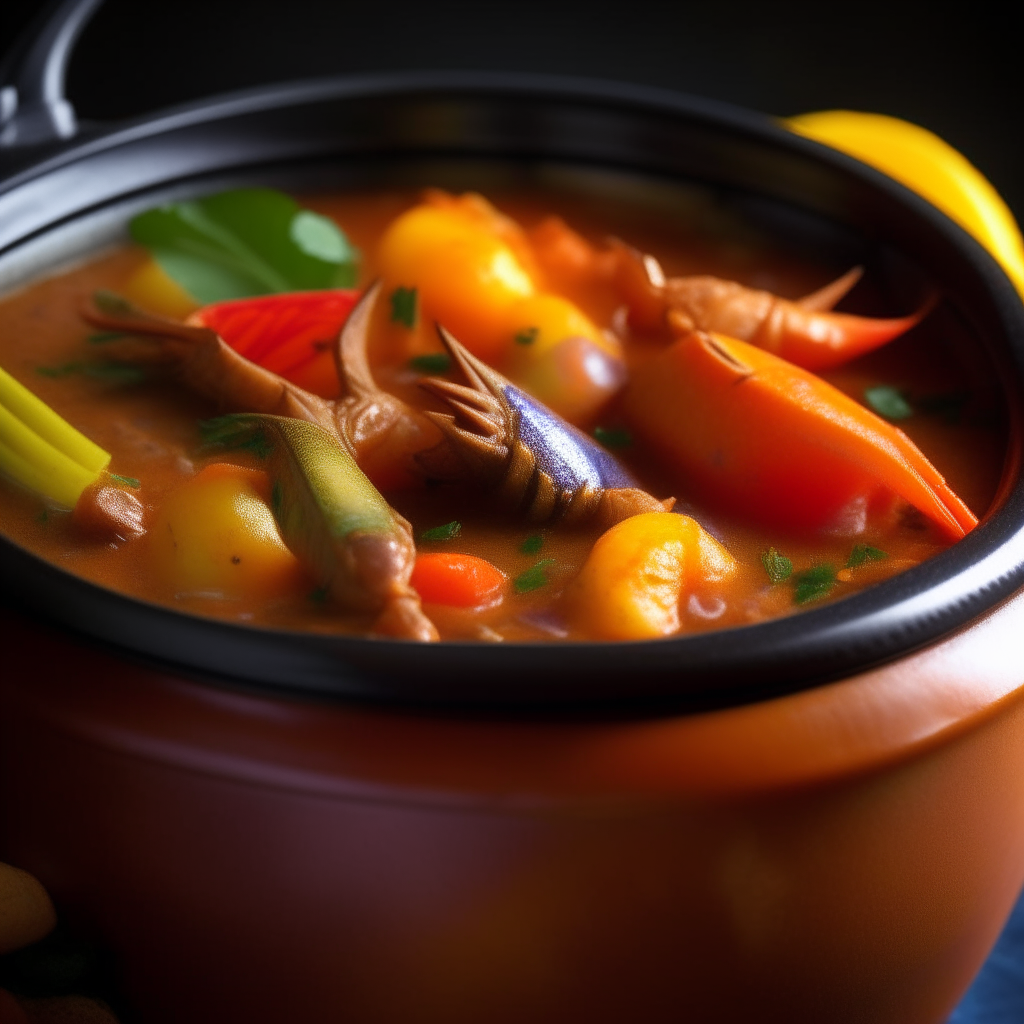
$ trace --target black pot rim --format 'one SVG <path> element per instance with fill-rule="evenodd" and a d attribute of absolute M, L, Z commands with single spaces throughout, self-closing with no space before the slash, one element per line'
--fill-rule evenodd
<path fill-rule="evenodd" d="M 1002 360 L 1012 437 L 1004 488 L 995 507 L 976 530 L 941 555 L 856 595 L 785 618 L 743 627 L 640 643 L 447 643 L 436 645 L 258 629 L 188 615 L 118 594 L 53 568 L 10 542 L 0 542 L 0 566 L 18 594 L 18 605 L 115 647 L 180 671 L 261 687 L 396 705 L 499 712 L 588 713 L 672 712 L 735 704 L 791 692 L 892 661 L 973 622 L 1024 585 L 1024 485 L 1019 472 L 1020 425 L 1017 419 L 1024 382 L 1024 306 L 1002 270 L 975 240 L 924 199 L 867 165 L 790 132 L 768 117 L 707 100 L 623 84 L 501 73 L 425 72 L 318 80 L 267 87 L 201 101 L 99 132 L 55 150 L 43 147 L 0 182 L 0 224 L 5 210 L 18 210 L 20 221 L 0 242 L 0 260 L 15 259 L 23 243 L 99 208 L 174 182 L 216 172 L 240 172 L 274 160 L 241 147 L 235 160 L 204 167 L 200 153 L 193 168 L 180 174 L 157 169 L 130 187 L 93 185 L 26 214 L 19 200 L 105 162 L 166 150 L 167 141 L 201 139 L 208 129 L 254 124 L 300 110 L 314 120 L 333 111 L 437 101 L 470 113 L 510 104 L 580 113 L 671 123 L 752 149 L 840 183 L 852 195 L 866 195 L 947 248 L 971 279 L 965 293 L 982 312 Z M 484 128 L 444 152 L 502 159 Z M 301 155 L 286 141 L 279 156 L 288 161 L 316 160 L 320 150 Z M 398 139 L 397 151 L 416 152 L 416 140 Z M 520 149 L 527 158 L 540 158 L 534 142 Z M 438 153 L 436 140 L 420 146 L 420 152 Z M 573 160 L 573 154 L 553 152 L 550 160 Z M 800 195 L 779 196 L 773 197 L 800 205 Z M 725 164 L 726 173 L 748 173 Z"/>

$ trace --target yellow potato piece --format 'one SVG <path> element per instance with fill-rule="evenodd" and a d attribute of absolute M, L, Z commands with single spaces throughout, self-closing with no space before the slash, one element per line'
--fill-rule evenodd
<path fill-rule="evenodd" d="M 533 281 L 511 247 L 478 219 L 455 209 L 424 204 L 407 211 L 390 224 L 378 247 L 377 260 L 389 296 L 397 287 L 417 289 L 418 319 L 431 330 L 435 321 L 441 323 L 475 354 L 489 361 L 513 344 L 506 325 L 509 306 L 534 292 Z"/>
<path fill-rule="evenodd" d="M 793 131 L 842 151 L 873 166 L 917 192 L 972 234 L 1000 263 L 1019 291 L 1024 295 L 1024 240 L 1010 210 L 991 184 L 962 154 L 933 133 L 917 125 L 887 115 L 843 110 L 831 110 L 798 115 L 783 122 Z"/>
<path fill-rule="evenodd" d="M 183 320 L 201 306 L 174 279 L 170 277 L 154 259 L 150 258 L 137 269 L 127 281 L 123 289 L 125 297 L 134 304 L 152 313 Z"/>
<path fill-rule="evenodd" d="M 177 594 L 232 598 L 272 599 L 294 592 L 304 581 L 297 557 L 286 547 L 265 496 L 268 492 L 266 473 L 223 464 L 210 465 L 170 494 L 160 507 L 149 539 L 153 570 Z"/>
<path fill-rule="evenodd" d="M 567 596 L 573 616 L 581 629 L 595 638 L 605 640 L 643 640 L 671 634 L 680 628 L 680 599 L 702 585 L 723 580 L 735 572 L 738 565 L 728 551 L 693 519 L 673 513 L 644 513 L 622 521 L 604 533 L 595 544 L 582 569 L 568 589 Z"/>
<path fill-rule="evenodd" d="M 514 382 L 571 422 L 579 424 L 589 421 L 624 383 L 626 374 L 621 345 L 616 338 L 600 330 L 574 303 L 563 297 L 548 293 L 540 293 L 524 299 L 511 306 L 507 333 L 514 341 L 504 368 Z"/>
<path fill-rule="evenodd" d="M 549 293 L 539 293 L 521 300 L 509 308 L 508 333 L 516 341 L 516 355 L 533 356 L 541 355 L 569 337 L 587 338 L 611 354 L 622 357 L 621 344 L 613 337 L 605 335 L 574 303 L 564 297 Z"/>

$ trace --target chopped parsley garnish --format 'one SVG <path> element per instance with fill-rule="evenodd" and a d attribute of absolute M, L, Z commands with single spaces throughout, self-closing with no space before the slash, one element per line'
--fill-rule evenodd
<path fill-rule="evenodd" d="M 49 513 L 47 509 L 43 509 L 36 517 L 36 522 L 43 524 L 48 523 L 49 519 Z"/>
<path fill-rule="evenodd" d="M 321 605 L 325 603 L 329 594 L 329 589 L 326 585 L 315 588 L 308 595 L 308 600 L 315 605 Z"/>
<path fill-rule="evenodd" d="M 274 480 L 271 492 L 271 502 L 273 510 L 276 516 L 280 513 L 283 499 L 283 491 L 279 480 Z"/>
<path fill-rule="evenodd" d="M 887 553 L 875 547 L 862 543 L 854 546 L 845 567 L 848 568 L 855 568 L 863 564 L 868 561 L 880 561 L 888 558 Z"/>
<path fill-rule="evenodd" d="M 129 364 L 113 362 L 90 363 L 86 362 L 69 362 L 55 367 L 37 367 L 37 372 L 43 376 L 56 379 L 75 374 L 80 374 L 106 383 L 127 385 L 141 383 L 145 378 L 145 373 L 140 367 Z"/>
<path fill-rule="evenodd" d="M 106 331 L 92 334 L 88 336 L 87 341 L 92 344 L 102 344 L 121 339 L 127 336 L 124 332 L 114 331 Z"/>
<path fill-rule="evenodd" d="M 605 427 L 599 426 L 594 428 L 593 435 L 600 444 L 608 449 L 625 448 L 632 445 L 632 435 L 627 429 L 620 427 Z"/>
<path fill-rule="evenodd" d="M 423 541 L 447 541 L 455 538 L 459 536 L 463 527 L 459 521 L 452 521 L 448 523 L 422 531 L 419 538 Z"/>
<path fill-rule="evenodd" d="M 415 326 L 417 315 L 417 289 L 399 286 L 392 293 L 390 297 L 391 311 L 390 318 L 392 322 L 401 323 L 411 330 Z"/>
<path fill-rule="evenodd" d="M 798 574 L 794 579 L 795 583 L 794 600 L 795 604 L 804 604 L 827 596 L 836 582 L 836 574 L 834 569 L 829 563 L 813 567 Z"/>
<path fill-rule="evenodd" d="M 136 478 L 113 473 L 109 473 L 109 478 L 116 482 L 132 488 L 137 489 L 141 486 L 141 482 Z"/>
<path fill-rule="evenodd" d="M 118 294 L 105 289 L 101 289 L 93 292 L 93 300 L 97 308 L 104 312 L 112 314 L 129 314 L 135 312 L 130 303 Z"/>
<path fill-rule="evenodd" d="M 274 446 L 262 429 L 255 429 L 242 418 L 235 416 L 225 416 L 214 419 L 200 422 L 199 428 L 204 447 L 218 447 L 229 450 L 249 451 L 261 460 L 265 459 L 274 451 Z"/>
<path fill-rule="evenodd" d="M 887 385 L 880 385 L 864 389 L 864 399 L 874 412 L 890 420 L 899 420 L 908 418 L 913 415 L 914 410 L 908 402 L 901 391 L 894 387 Z"/>
<path fill-rule="evenodd" d="M 526 346 L 533 344 L 539 333 L 539 328 L 535 326 L 529 326 L 518 331 L 514 336 L 514 340 L 516 344 Z"/>
<path fill-rule="evenodd" d="M 940 417 L 946 423 L 953 426 L 960 422 L 964 408 L 970 397 L 967 392 L 956 392 L 954 393 L 925 396 L 916 399 L 916 405 L 923 413 Z"/>
<path fill-rule="evenodd" d="M 526 593 L 540 588 L 547 585 L 549 581 L 547 573 L 548 567 L 555 564 L 555 558 L 547 558 L 541 560 L 515 578 L 513 582 L 513 588 L 516 593 Z"/>
<path fill-rule="evenodd" d="M 430 374 L 439 374 L 447 372 L 451 366 L 451 357 L 445 353 L 431 353 L 413 357 L 409 361 L 409 366 L 418 372 Z"/>
<path fill-rule="evenodd" d="M 528 536 L 522 543 L 519 548 L 520 552 L 527 554 L 535 554 L 539 552 L 543 545 L 544 539 L 541 533 L 536 533 Z"/>
<path fill-rule="evenodd" d="M 772 584 L 776 584 L 789 578 L 792 573 L 792 563 L 790 559 L 780 554 L 776 548 L 771 547 L 761 555 L 762 564 Z"/>

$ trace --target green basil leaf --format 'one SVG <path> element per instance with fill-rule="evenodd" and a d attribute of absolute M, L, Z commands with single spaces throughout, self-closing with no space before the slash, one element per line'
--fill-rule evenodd
<path fill-rule="evenodd" d="M 202 304 L 269 293 L 349 286 L 356 281 L 358 254 L 344 234 L 330 219 L 299 207 L 294 199 L 273 189 L 236 189 L 196 200 L 173 203 L 141 213 L 130 222 L 132 239 L 147 247 L 165 272 Z"/>

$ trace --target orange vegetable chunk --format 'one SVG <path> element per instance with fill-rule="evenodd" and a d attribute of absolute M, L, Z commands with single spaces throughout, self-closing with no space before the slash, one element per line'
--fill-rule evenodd
<path fill-rule="evenodd" d="M 490 362 L 509 348 L 513 341 L 508 325 L 510 307 L 517 301 L 534 293 L 534 282 L 511 246 L 482 219 L 454 204 L 442 207 L 424 203 L 404 213 L 391 223 L 379 244 L 376 257 L 389 295 L 397 288 L 415 289 L 417 297 L 417 319 L 432 330 L 434 321 L 442 324 L 461 340 L 471 352 Z"/>
<path fill-rule="evenodd" d="M 752 345 L 722 335 L 692 332 L 637 369 L 624 400 L 632 427 L 684 474 L 686 482 L 719 505 L 772 527 L 801 532 L 843 527 L 852 534 L 851 515 L 894 493 L 916 507 L 950 540 L 962 538 L 978 521 L 912 441 L 903 432 L 816 376 Z"/>
<path fill-rule="evenodd" d="M 506 576 L 487 560 L 469 554 L 441 552 L 419 553 L 409 582 L 424 602 L 458 607 L 477 608 L 497 603 L 501 598 L 506 582 Z"/>
<path fill-rule="evenodd" d="M 572 615 L 586 633 L 601 640 L 642 640 L 676 633 L 680 625 L 679 605 L 681 598 L 699 588 L 728 578 L 738 567 L 730 553 L 692 518 L 667 511 L 635 515 L 613 526 L 599 538 L 567 592 Z"/>

